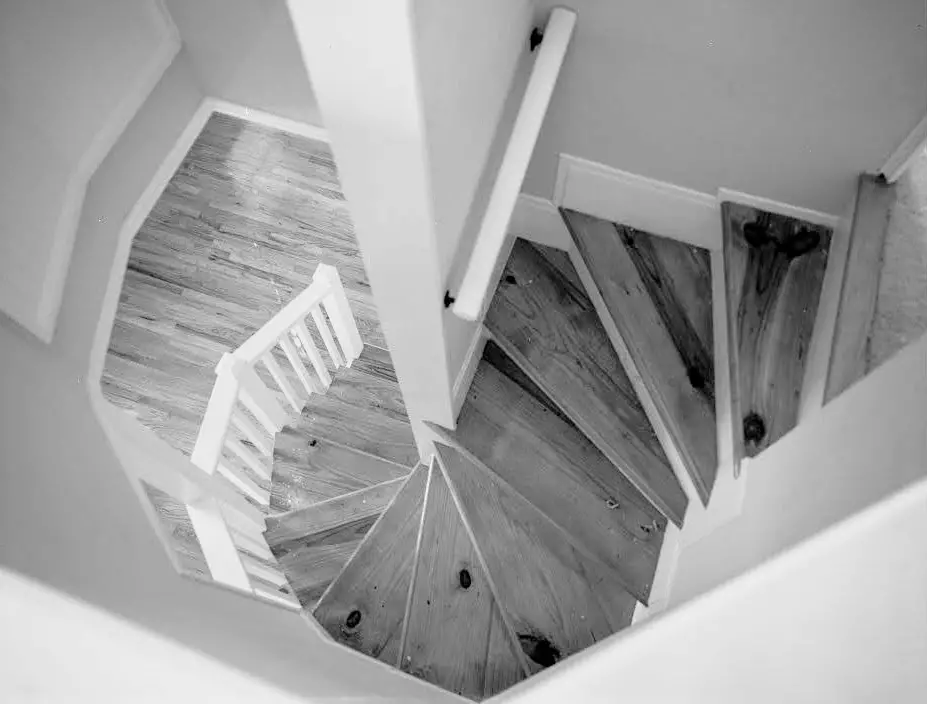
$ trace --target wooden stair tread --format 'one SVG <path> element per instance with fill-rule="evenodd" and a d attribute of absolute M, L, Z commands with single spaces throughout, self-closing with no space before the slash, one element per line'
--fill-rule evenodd
<path fill-rule="evenodd" d="M 681 526 L 688 500 L 672 470 L 647 416 L 587 295 L 573 283 L 577 276 L 563 274 L 532 245 L 518 238 L 484 323 L 499 345 L 567 416 L 638 489 L 673 522 Z"/>
<path fill-rule="evenodd" d="M 797 421 L 808 351 L 816 318 L 831 238 L 831 229 L 735 203 L 725 202 L 722 206 L 723 252 L 727 292 L 729 338 L 732 352 L 730 365 L 735 439 L 736 458 L 757 455 L 793 428 Z"/>
<path fill-rule="evenodd" d="M 390 505 L 369 531 L 352 557 L 328 588 L 313 611 L 315 618 L 336 641 L 393 666 L 399 666 L 400 644 L 415 558 L 426 488 L 427 468 L 421 464 L 416 467 Z"/>
<path fill-rule="evenodd" d="M 417 568 L 403 640 L 402 670 L 451 691 L 476 700 L 495 693 L 494 688 L 500 680 L 509 684 L 527 675 L 511 642 L 514 637 L 502 632 L 510 642 L 508 648 L 496 646 L 494 672 L 486 681 L 490 642 L 502 616 L 496 610 L 491 588 L 440 470 L 431 469 Z"/>
<path fill-rule="evenodd" d="M 689 474 L 702 502 L 707 504 L 717 473 L 717 434 L 714 407 L 714 379 L 710 258 L 707 251 L 566 209 L 563 214 L 586 271 L 605 308 L 598 311 L 630 377 L 639 380 L 641 395 L 650 400 L 651 418 L 670 456 L 677 452 L 682 468 Z"/>
<path fill-rule="evenodd" d="M 436 448 L 439 463 L 487 571 L 500 607 L 511 625 L 534 673 L 630 625 L 636 602 L 633 596 L 615 597 L 624 591 L 599 564 L 584 557 L 568 542 L 564 534 L 531 504 L 495 479 L 490 471 L 453 448 L 437 443 Z M 596 594 L 603 591 L 610 596 L 603 600 Z"/>
<path fill-rule="evenodd" d="M 896 199 L 896 187 L 868 174 L 860 177 L 847 257 L 844 268 L 836 322 L 825 391 L 825 402 L 829 401 L 864 376 L 871 368 L 869 345 L 879 289 L 883 255 L 892 205 Z"/>
<path fill-rule="evenodd" d="M 647 602 L 667 521 L 579 431 L 550 412 L 491 366 L 483 362 L 478 368 L 452 437 L 569 535 L 582 548 L 609 568 L 627 591 L 643 602 Z"/>
<path fill-rule="evenodd" d="M 313 608 L 328 586 L 352 556 L 367 533 L 398 492 L 405 480 L 401 477 L 305 508 L 268 518 L 264 537 L 303 607 L 309 609 Z"/>
<path fill-rule="evenodd" d="M 274 471 L 270 507 L 276 511 L 292 511 L 393 479 L 404 477 L 411 471 L 410 466 L 403 466 L 325 439 L 309 438 L 297 428 L 287 426 L 277 434 L 274 455 Z"/>

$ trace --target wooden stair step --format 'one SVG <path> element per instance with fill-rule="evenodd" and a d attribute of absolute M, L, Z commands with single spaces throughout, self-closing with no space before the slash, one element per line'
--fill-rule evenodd
<path fill-rule="evenodd" d="M 402 670 L 448 690 L 476 700 L 496 693 L 499 686 L 508 686 L 527 676 L 529 672 L 514 635 L 508 632 L 497 608 L 486 574 L 451 496 L 442 472 L 433 468 L 430 477 L 417 566 L 406 621 L 401 662 Z M 489 670 L 490 642 L 494 645 L 492 670 Z"/>
<path fill-rule="evenodd" d="M 774 443 L 796 425 L 810 342 L 815 323 L 832 234 L 829 228 L 725 201 L 722 205 L 723 253 L 727 293 L 729 338 L 732 352 L 731 357 L 732 416 L 740 420 L 734 422 L 736 459 L 755 456 Z"/>
<path fill-rule="evenodd" d="M 567 539 L 563 531 L 477 460 L 438 442 L 436 448 L 439 463 L 480 557 L 501 610 L 514 631 L 532 672 L 539 671 L 630 625 L 636 603 L 598 562 L 585 558 Z"/>
<path fill-rule="evenodd" d="M 270 549 L 303 607 L 310 610 L 314 607 L 326 589 L 350 559 L 365 536 L 402 487 L 406 477 L 400 477 L 304 508 L 267 518 L 264 536 Z"/>
<path fill-rule="evenodd" d="M 401 637 L 412 579 L 424 502 L 428 468 L 420 464 L 414 470 L 389 506 L 366 535 L 354 554 L 320 600 L 313 613 L 318 622 L 336 641 L 398 668 Z"/>
<path fill-rule="evenodd" d="M 707 505 L 717 472 L 717 435 L 715 415 L 711 280 L 710 259 L 708 251 L 566 209 L 563 216 L 579 254 L 578 270 L 598 307 L 599 314 L 630 378 L 637 381 L 636 385 L 669 457 L 678 457 L 677 467 L 688 474 L 702 502 Z"/>
<path fill-rule="evenodd" d="M 824 399 L 827 403 L 867 374 L 871 370 L 870 341 L 880 283 L 883 256 L 891 209 L 896 199 L 896 186 L 866 174 L 860 177 L 847 257 L 844 267 Z"/>
<path fill-rule="evenodd" d="M 557 417 L 485 361 L 480 363 L 459 417 L 456 430 L 444 435 L 470 452 L 569 535 L 574 545 L 607 567 L 626 590 L 642 602 L 647 603 L 667 521 L 576 428 Z"/>
<path fill-rule="evenodd" d="M 302 508 L 392 479 L 407 476 L 411 469 L 411 465 L 404 466 L 329 440 L 307 436 L 301 427 L 287 426 L 277 434 L 274 456 L 274 471 L 270 507 L 276 511 L 290 511 Z"/>
<path fill-rule="evenodd" d="M 564 274 L 557 266 L 570 267 L 570 263 L 543 256 L 544 248 L 517 239 L 485 321 L 485 326 L 499 346 L 625 476 L 668 518 L 678 525 L 682 525 L 688 500 L 673 471 L 629 378 L 625 372 L 588 296 L 576 283 L 579 277 L 571 267 Z"/>

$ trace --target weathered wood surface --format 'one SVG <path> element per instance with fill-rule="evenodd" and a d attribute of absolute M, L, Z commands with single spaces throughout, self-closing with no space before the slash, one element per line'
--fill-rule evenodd
<path fill-rule="evenodd" d="M 542 249 L 519 239 L 515 243 L 501 282 L 485 320 L 485 325 L 497 343 L 525 373 L 640 491 L 671 520 L 681 526 L 688 499 L 678 482 L 632 385 L 585 291 L 577 287 L 578 276 L 571 266 L 563 274 L 552 260 L 542 255 Z"/>
<path fill-rule="evenodd" d="M 710 258 L 707 251 L 565 209 L 563 215 L 591 281 L 605 306 L 599 313 L 630 377 L 640 381 L 639 392 L 652 403 L 651 420 L 668 448 L 677 452 L 703 503 L 707 504 L 714 483 L 718 465 L 715 411 Z"/>
<path fill-rule="evenodd" d="M 418 453 L 397 380 L 387 351 L 368 345 L 352 367 L 340 370 L 325 395 L 312 395 L 299 418 L 278 434 L 273 467 L 281 479 L 287 474 L 301 470 L 315 446 L 312 442 L 326 440 L 411 468 L 418 460 Z"/>
<path fill-rule="evenodd" d="M 422 528 L 421 546 L 404 639 L 401 669 L 415 676 L 472 699 L 481 699 L 486 689 L 488 652 L 494 624 L 494 598 L 479 559 L 440 471 L 433 471 Z M 490 681 L 515 679 L 524 670 L 509 648 L 509 660 L 496 662 L 494 668 L 508 670 L 509 674 L 494 673 Z"/>
<path fill-rule="evenodd" d="M 211 574 L 185 505 L 171 496 L 142 481 L 148 499 L 158 516 L 162 530 L 162 534 L 176 557 L 180 571 L 188 575 L 211 580 Z"/>
<path fill-rule="evenodd" d="M 825 392 L 825 403 L 835 397 L 864 376 L 871 368 L 870 342 L 879 289 L 885 243 L 891 209 L 896 197 L 896 186 L 865 174 L 860 177 L 853 223 L 850 234 L 849 248 L 844 268 Z"/>
<path fill-rule="evenodd" d="M 311 282 L 317 264 L 324 261 L 338 267 L 364 342 L 386 346 L 329 145 L 282 132 L 217 113 L 208 122 L 133 241 L 103 374 L 102 387 L 107 399 L 126 410 L 177 449 L 190 455 L 215 378 L 214 369 L 222 354 L 234 350 Z M 286 368 L 284 356 L 277 350 L 278 361 Z"/>
<path fill-rule="evenodd" d="M 575 546 L 606 566 L 630 594 L 647 603 L 667 521 L 649 503 L 576 428 L 562 421 L 486 362 L 480 364 L 461 412 L 453 437 L 570 536 Z"/>
<path fill-rule="evenodd" d="M 629 625 L 636 602 L 599 564 L 580 554 L 557 526 L 480 463 L 454 449 L 439 443 L 436 447 L 440 465 L 474 537 L 476 545 L 488 572 L 501 609 L 507 614 L 532 672 L 545 668 Z M 599 598 L 598 593 L 609 594 L 607 599 Z"/>
<path fill-rule="evenodd" d="M 723 253 L 728 299 L 728 322 L 731 350 L 732 413 L 735 419 L 735 453 L 740 457 L 758 455 L 796 425 L 808 351 L 814 327 L 832 234 L 831 229 L 727 201 L 722 205 Z"/>
<path fill-rule="evenodd" d="M 304 608 L 312 609 L 332 581 L 352 556 L 364 537 L 398 492 L 405 480 L 401 477 L 295 511 L 268 518 L 264 536 L 274 556 Z"/>
<path fill-rule="evenodd" d="M 416 551 L 426 490 L 427 466 L 418 465 L 392 503 L 366 535 L 352 558 L 332 583 L 314 610 L 314 616 L 335 640 L 398 668 L 403 626 L 416 558 Z"/>

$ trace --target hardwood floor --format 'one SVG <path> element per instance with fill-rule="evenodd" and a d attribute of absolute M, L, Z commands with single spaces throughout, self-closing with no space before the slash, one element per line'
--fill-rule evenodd
<path fill-rule="evenodd" d="M 331 153 L 327 145 L 217 113 L 212 116 L 133 241 L 102 380 L 104 395 L 158 433 L 169 445 L 190 454 L 214 381 L 214 369 L 222 354 L 237 347 L 308 284 L 318 263 L 325 261 L 338 267 L 365 343 L 386 347 Z"/>

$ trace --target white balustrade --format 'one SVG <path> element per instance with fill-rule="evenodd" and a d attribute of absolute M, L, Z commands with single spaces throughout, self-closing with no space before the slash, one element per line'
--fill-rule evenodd
<path fill-rule="evenodd" d="M 191 457 L 191 463 L 209 475 L 219 474 L 246 497 L 263 506 L 269 505 L 269 491 L 259 484 L 271 481 L 274 437 L 303 406 L 311 394 L 325 392 L 332 382 L 332 376 L 313 338 L 312 330 L 317 331 L 334 369 L 351 365 L 364 348 L 337 269 L 320 263 L 310 285 L 234 351 L 223 356 L 216 368 L 216 380 Z M 292 606 L 296 603 L 251 582 L 251 575 L 279 586 L 286 581 L 279 572 L 240 555 L 238 547 L 271 562 L 273 557 L 263 538 L 262 527 L 240 517 L 240 511 L 228 512 L 220 501 L 207 496 L 186 506 L 214 580 Z M 279 346 L 302 390 L 300 394 L 273 353 Z M 265 368 L 291 411 L 287 410 L 276 390 L 267 387 L 254 368 L 259 364 Z"/>

